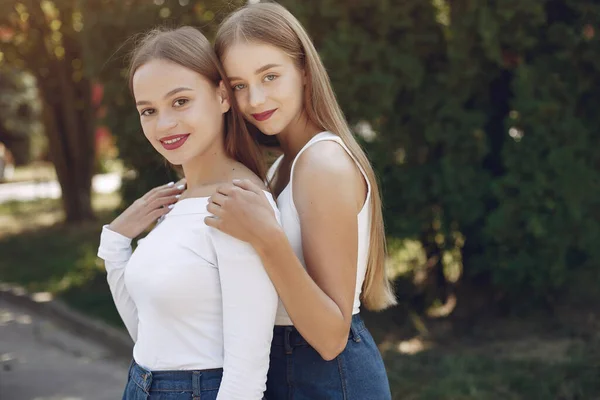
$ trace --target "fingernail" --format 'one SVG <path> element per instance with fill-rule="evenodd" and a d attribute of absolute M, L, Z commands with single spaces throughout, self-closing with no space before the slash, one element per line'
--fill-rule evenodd
<path fill-rule="evenodd" d="M 182 190 L 185 188 L 185 185 L 182 184 L 182 185 L 177 186 L 177 189 Z"/>
<path fill-rule="evenodd" d="M 166 185 L 168 186 L 172 186 L 176 183 L 173 182 L 170 182 Z"/>
<path fill-rule="evenodd" d="M 233 179 L 233 183 L 239 183 L 242 181 L 239 179 Z"/>
<path fill-rule="evenodd" d="M 176 195 L 175 198 L 178 199 L 182 196 L 180 195 Z"/>
<path fill-rule="evenodd" d="M 170 209 L 172 209 L 174 206 L 174 204 L 172 204 L 167 207 Z"/>

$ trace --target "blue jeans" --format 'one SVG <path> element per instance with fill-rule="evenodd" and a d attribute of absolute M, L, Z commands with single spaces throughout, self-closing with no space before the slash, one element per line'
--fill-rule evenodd
<path fill-rule="evenodd" d="M 223 369 L 215 369 L 196 371 L 149 371 L 143 368 L 134 362 L 132 362 L 129 372 L 128 380 L 122 400 L 216 400 L 223 373 Z"/>
<path fill-rule="evenodd" d="M 276 326 L 272 343 L 266 395 L 266 400 L 391 400 L 389 384 L 383 361 L 375 342 L 358 314 L 353 316 L 349 337 L 345 350 L 334 360 L 326 361 L 310 346 L 293 326 Z"/>

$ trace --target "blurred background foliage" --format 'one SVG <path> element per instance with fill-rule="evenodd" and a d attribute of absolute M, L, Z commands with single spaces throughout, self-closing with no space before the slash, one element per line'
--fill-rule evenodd
<path fill-rule="evenodd" d="M 451 314 L 474 320 L 494 310 L 505 314 L 542 309 L 556 311 L 571 293 L 595 293 L 600 275 L 600 183 L 598 146 L 600 122 L 600 3 L 592 0 L 511 0 L 492 2 L 465 0 L 280 0 L 303 22 L 323 58 L 341 105 L 376 168 L 383 192 L 391 268 L 401 303 L 420 315 L 434 318 Z M 50 157 L 62 188 L 65 221 L 75 224 L 95 218 L 90 187 L 92 176 L 116 160 L 123 166 L 122 204 L 128 204 L 150 188 L 177 178 L 144 139 L 126 81 L 126 57 L 135 42 L 132 36 L 158 25 L 195 25 L 212 39 L 219 22 L 231 11 L 246 2 L 241 0 L 24 0 L 0 2 L 0 139 L 12 152 L 18 163 Z"/>

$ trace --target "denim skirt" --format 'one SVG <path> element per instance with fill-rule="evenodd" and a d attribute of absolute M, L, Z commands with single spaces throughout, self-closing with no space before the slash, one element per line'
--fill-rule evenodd
<path fill-rule="evenodd" d="M 133 361 L 130 366 L 128 380 L 123 396 L 123 400 L 216 400 L 222 377 L 223 369 L 198 370 L 182 371 L 149 371 L 139 365 Z"/>
<path fill-rule="evenodd" d="M 293 326 L 276 326 L 272 343 L 266 395 L 266 400 L 391 400 L 390 387 L 381 354 L 360 316 L 356 314 L 352 319 L 351 328 L 347 344 L 343 352 L 333 360 L 325 361 L 306 341 Z"/>

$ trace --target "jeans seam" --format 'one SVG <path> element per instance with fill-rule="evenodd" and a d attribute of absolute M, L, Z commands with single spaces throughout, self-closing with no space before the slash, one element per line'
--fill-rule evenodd
<path fill-rule="evenodd" d="M 150 390 L 149 389 L 147 390 L 138 383 L 137 380 L 134 379 L 134 382 L 138 388 L 140 388 L 145 394 L 149 395 Z"/>
<path fill-rule="evenodd" d="M 342 389 L 343 400 L 347 400 L 347 392 L 345 376 L 343 362 L 342 364 L 343 353 L 336 358 L 337 360 L 338 368 L 340 376 L 341 383 Z"/>
<path fill-rule="evenodd" d="M 288 389 L 288 400 L 293 400 L 293 382 L 292 376 L 293 352 L 285 355 L 286 359 L 286 377 Z"/>

